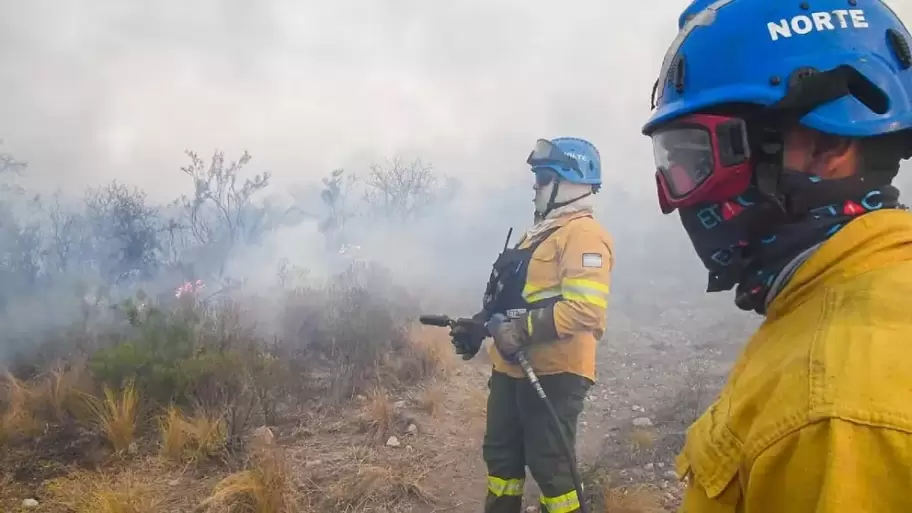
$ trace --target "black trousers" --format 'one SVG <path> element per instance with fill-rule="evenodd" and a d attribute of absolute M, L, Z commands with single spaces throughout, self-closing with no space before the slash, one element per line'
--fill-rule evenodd
<path fill-rule="evenodd" d="M 579 502 L 571 475 L 572 462 L 567 456 L 556 427 L 544 403 L 526 379 L 518 379 L 494 370 L 489 382 L 490 391 L 487 404 L 486 431 L 483 444 L 483 456 L 488 468 L 488 489 L 484 513 L 520 513 L 526 465 L 541 490 L 542 511 L 550 513 L 571 513 L 579 510 Z M 571 444 L 575 449 L 577 425 L 591 381 L 575 374 L 564 373 L 539 377 L 540 383 L 556 411 Z"/>

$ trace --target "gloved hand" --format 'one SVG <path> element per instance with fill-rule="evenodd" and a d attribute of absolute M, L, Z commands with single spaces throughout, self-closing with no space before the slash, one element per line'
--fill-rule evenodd
<path fill-rule="evenodd" d="M 455 348 L 455 352 L 461 356 L 463 360 L 470 360 L 477 354 L 485 338 L 489 335 L 483 323 L 483 322 L 466 319 L 464 321 L 461 319 L 450 329 L 451 342 Z"/>
<path fill-rule="evenodd" d="M 516 363 L 516 356 L 523 348 L 527 344 L 525 331 L 513 321 L 504 315 L 499 313 L 493 315 L 486 325 L 488 331 L 494 339 L 494 344 L 498 351 L 505 360 L 511 363 Z"/>

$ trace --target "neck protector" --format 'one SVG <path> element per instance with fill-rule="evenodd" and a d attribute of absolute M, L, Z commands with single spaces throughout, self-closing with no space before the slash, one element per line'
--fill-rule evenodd
<path fill-rule="evenodd" d="M 792 203 L 784 209 L 777 209 L 756 186 L 751 186 L 742 195 L 724 202 L 679 209 L 681 220 L 699 257 L 709 272 L 708 292 L 729 290 L 737 285 L 735 303 L 741 309 L 765 314 L 767 293 L 782 270 L 801 254 L 830 238 L 851 220 L 868 212 L 888 208 L 906 208 L 898 202 L 899 191 L 891 185 L 868 183 L 862 175 L 835 180 L 824 180 L 816 176 L 782 169 L 779 173 L 778 187 Z M 813 204 L 798 205 L 795 199 L 814 198 Z M 757 231 L 760 226 L 768 227 L 766 232 Z"/>

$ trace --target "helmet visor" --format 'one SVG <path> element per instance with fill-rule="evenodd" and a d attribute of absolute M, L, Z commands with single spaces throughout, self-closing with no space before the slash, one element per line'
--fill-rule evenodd
<path fill-rule="evenodd" d="M 572 168 L 570 169 L 580 170 L 577 161 L 573 158 L 567 155 L 548 140 L 544 139 L 538 139 L 526 162 L 533 167 L 552 164 Z"/>

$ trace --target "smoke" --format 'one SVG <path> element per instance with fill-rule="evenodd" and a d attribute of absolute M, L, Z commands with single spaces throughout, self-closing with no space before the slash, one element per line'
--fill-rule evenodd
<path fill-rule="evenodd" d="M 193 196 L 194 183 L 179 169 L 187 164 L 186 149 L 207 157 L 217 148 L 234 160 L 246 149 L 254 156 L 242 178 L 269 170 L 271 181 L 252 203 L 277 223 L 259 237 L 237 243 L 229 254 L 196 255 L 205 264 L 223 258 L 224 274 L 266 284 L 283 263 L 293 264 L 318 277 L 328 276 L 350 257 L 381 262 L 414 291 L 466 310 L 477 307 L 487 274 L 510 226 L 515 238 L 532 222 L 532 183 L 523 159 L 538 137 L 579 136 L 593 141 L 601 151 L 605 186 L 597 196 L 597 215 L 615 238 L 617 264 L 613 287 L 614 305 L 626 315 L 648 317 L 655 308 L 683 302 L 711 316 L 736 315 L 727 294 L 704 295 L 705 276 L 675 216 L 661 216 L 656 206 L 650 143 L 639 131 L 648 116 L 652 86 L 686 0 L 653 0 L 649 2 L 554 2 L 513 0 L 441 2 L 356 0 L 340 2 L 258 1 L 57 2 L 34 0 L 0 3 L 0 149 L 28 161 L 28 169 L 14 181 L 29 192 L 16 197 L 17 213 L 31 195 L 40 193 L 46 211 L 50 192 L 61 189 L 64 201 L 78 206 L 86 188 L 116 181 L 146 192 L 148 205 L 165 217 L 175 209 L 167 204 L 183 195 Z M 453 178 L 453 197 L 436 202 L 405 224 L 385 223 L 375 213 L 362 211 L 346 232 L 358 251 L 344 255 L 328 243 L 319 223 L 329 214 L 320 196 L 323 179 L 337 167 L 365 177 L 370 164 L 393 156 L 432 163 L 435 176 Z M 167 291 L 192 272 L 185 269 L 156 275 L 159 290 Z M 912 18 L 911 6 L 894 0 L 893 6 L 904 19 Z M 48 228 L 46 212 L 22 217 Z M 348 199 L 362 208 L 363 189 Z M 91 251 L 110 253 L 101 241 Z"/>

